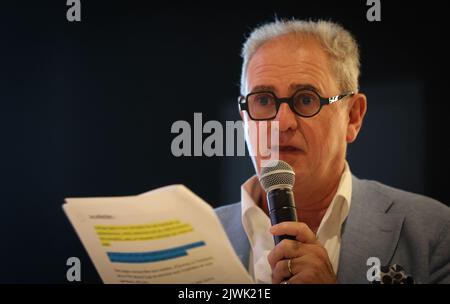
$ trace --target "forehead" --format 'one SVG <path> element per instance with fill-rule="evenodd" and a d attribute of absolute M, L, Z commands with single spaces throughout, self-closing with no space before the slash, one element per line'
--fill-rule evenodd
<path fill-rule="evenodd" d="M 287 87 L 297 83 L 309 84 L 324 89 L 332 79 L 329 66 L 329 58 L 318 41 L 314 38 L 310 37 L 296 37 L 292 35 L 284 35 L 271 40 L 263 44 L 255 53 L 248 64 L 247 73 L 247 81 L 250 90 L 256 85 L 273 85 L 282 84 Z"/>

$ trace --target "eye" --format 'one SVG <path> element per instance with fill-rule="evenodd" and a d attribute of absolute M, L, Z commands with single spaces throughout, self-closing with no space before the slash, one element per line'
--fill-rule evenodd
<path fill-rule="evenodd" d="M 315 94 L 311 92 L 305 91 L 303 92 L 299 92 L 294 98 L 296 107 L 306 107 L 317 106 L 318 103 L 320 103 L 316 94 Z"/>
<path fill-rule="evenodd" d="M 311 97 L 309 96 L 301 96 L 300 101 L 303 105 L 307 105 L 306 106 L 311 104 L 313 102 Z"/>
<path fill-rule="evenodd" d="M 271 96 L 267 95 L 258 95 L 256 98 L 256 100 L 258 104 L 259 105 L 263 106 L 267 106 L 271 101 Z"/>

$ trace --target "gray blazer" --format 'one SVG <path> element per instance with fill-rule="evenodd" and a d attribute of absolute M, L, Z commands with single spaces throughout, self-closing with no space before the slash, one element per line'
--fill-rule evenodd
<path fill-rule="evenodd" d="M 430 198 L 393 188 L 374 181 L 361 180 L 352 175 L 352 196 L 349 214 L 343 226 L 340 257 L 337 277 L 339 283 L 368 283 L 366 275 L 370 267 L 366 265 L 368 257 L 379 257 L 382 266 L 397 264 L 403 267 L 406 273 L 412 275 L 416 283 L 450 283 L 450 208 L 437 201 Z M 220 207 L 215 210 L 221 221 L 236 252 L 244 266 L 248 269 L 250 246 L 241 222 L 241 202 Z"/>

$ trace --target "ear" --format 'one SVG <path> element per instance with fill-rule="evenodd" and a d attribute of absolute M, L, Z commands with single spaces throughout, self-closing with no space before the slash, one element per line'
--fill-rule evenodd
<path fill-rule="evenodd" d="M 244 114 L 242 110 L 240 110 L 240 106 L 238 105 L 239 110 L 239 113 L 242 121 L 244 121 Z M 239 104 L 241 100 L 242 96 L 239 96 L 238 99 L 238 103 Z"/>
<path fill-rule="evenodd" d="M 348 112 L 349 118 L 348 122 L 346 139 L 347 143 L 351 143 L 355 141 L 359 132 L 361 128 L 362 124 L 367 108 L 367 99 L 365 95 L 357 93 L 359 94 L 355 94 L 350 102 Z"/>

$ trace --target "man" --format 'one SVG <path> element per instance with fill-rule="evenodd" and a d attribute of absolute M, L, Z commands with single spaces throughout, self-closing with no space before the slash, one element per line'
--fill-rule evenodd
<path fill-rule="evenodd" d="M 347 144 L 355 141 L 361 128 L 367 107 L 365 95 L 358 92 L 359 65 L 359 52 L 357 44 L 350 33 L 335 23 L 320 21 L 278 21 L 261 26 L 253 31 L 244 45 L 240 106 L 243 123 L 266 121 L 279 135 L 279 146 L 272 145 L 271 149 L 279 149 L 279 158 L 289 163 L 295 171 L 296 181 L 293 189 L 299 222 L 287 222 L 271 227 L 266 204 L 266 195 L 255 175 L 242 186 L 242 202 L 215 209 L 240 259 L 258 283 L 368 283 L 376 272 L 376 260 L 383 266 L 399 265 L 395 269 L 418 283 L 450 283 L 450 209 L 435 200 L 389 187 L 373 181 L 361 180 L 351 174 L 350 165 L 345 161 Z M 274 247 L 273 235 L 293 235 L 297 240 L 284 240 Z M 261 170 L 262 157 L 258 154 L 253 160 L 257 173 Z M 392 282 L 392 277 L 385 277 L 384 282 Z"/>

